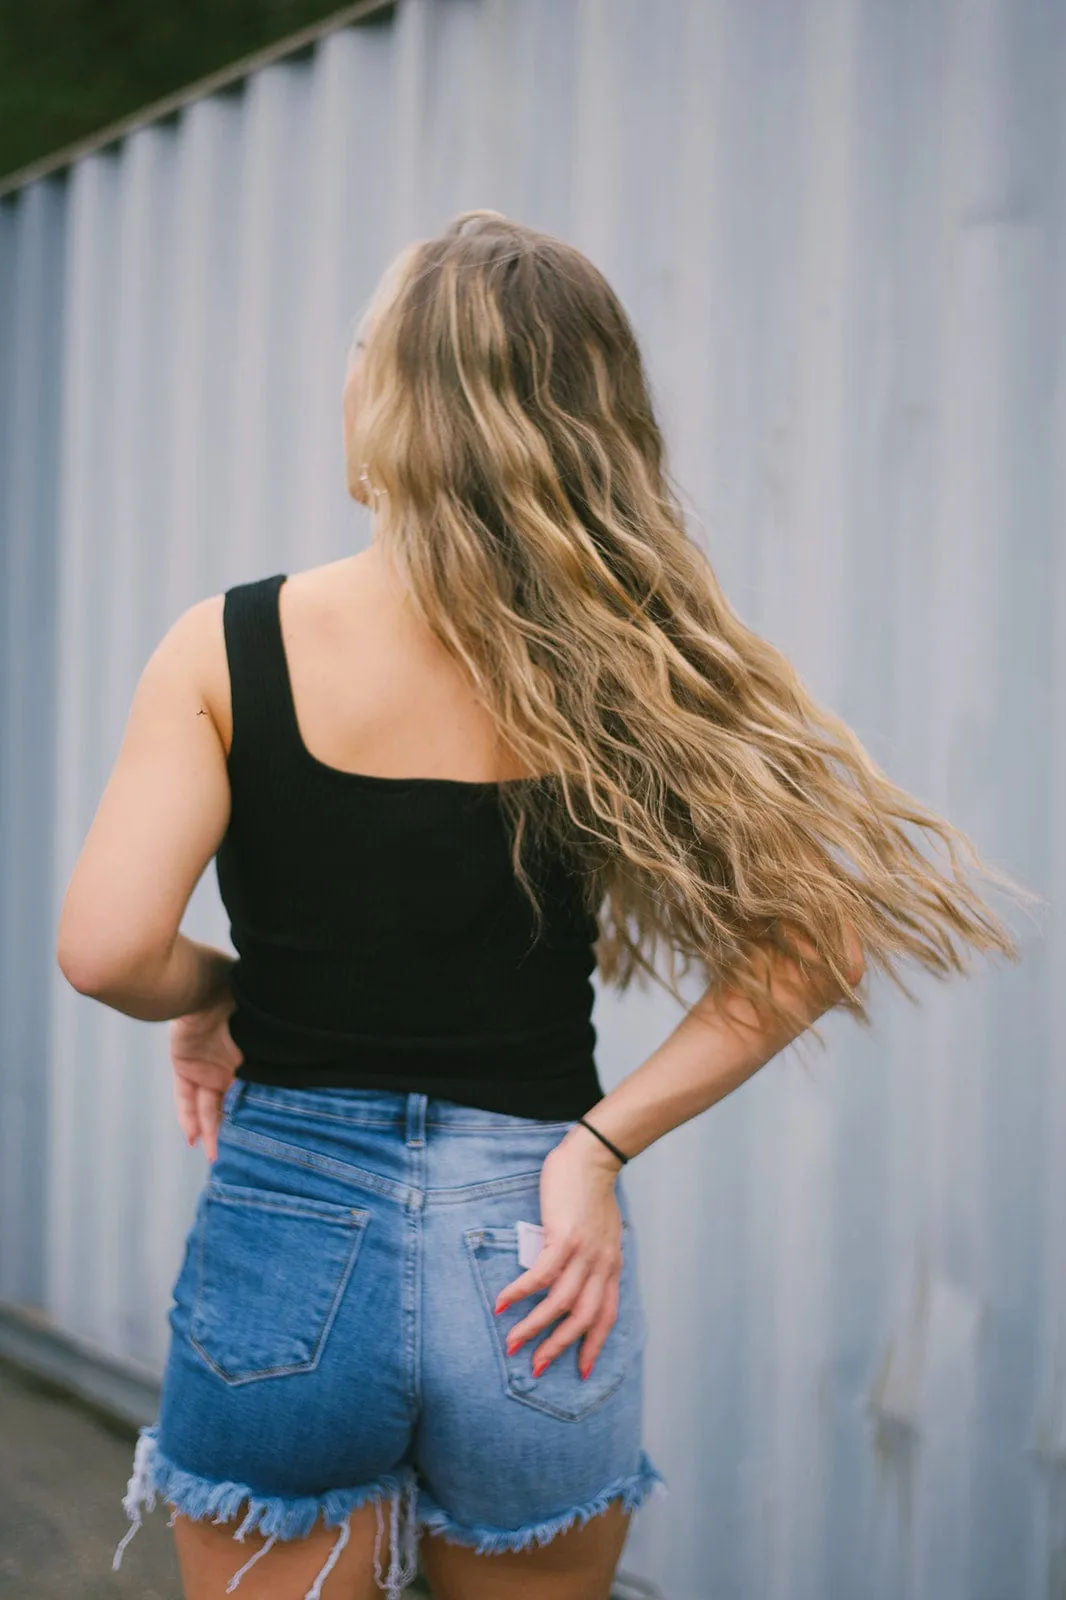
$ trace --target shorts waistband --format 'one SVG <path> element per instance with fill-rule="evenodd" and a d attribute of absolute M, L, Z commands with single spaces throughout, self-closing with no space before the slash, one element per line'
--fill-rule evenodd
<path fill-rule="evenodd" d="M 224 1109 L 232 1113 L 245 1097 L 298 1114 L 327 1115 L 332 1119 L 370 1126 L 393 1127 L 402 1132 L 406 1143 L 416 1149 L 424 1144 L 429 1126 L 503 1133 L 536 1127 L 567 1129 L 577 1118 L 538 1118 L 512 1114 L 456 1102 L 420 1091 L 351 1087 L 291 1087 L 237 1077 L 226 1093 Z"/>

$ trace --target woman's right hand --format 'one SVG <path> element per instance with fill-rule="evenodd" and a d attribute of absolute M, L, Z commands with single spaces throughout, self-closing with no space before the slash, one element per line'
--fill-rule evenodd
<path fill-rule="evenodd" d="M 540 1205 L 544 1242 L 533 1265 L 501 1291 L 494 1306 L 498 1314 L 513 1302 L 546 1290 L 545 1298 L 510 1330 L 506 1351 L 511 1355 L 561 1317 L 562 1321 L 533 1352 L 532 1376 L 537 1377 L 569 1346 L 581 1341 L 577 1362 L 582 1377 L 587 1379 L 617 1318 L 622 1262 L 623 1221 L 614 1184 L 620 1168 L 615 1158 L 601 1149 L 594 1135 L 575 1127 L 547 1155 L 541 1168 Z"/>

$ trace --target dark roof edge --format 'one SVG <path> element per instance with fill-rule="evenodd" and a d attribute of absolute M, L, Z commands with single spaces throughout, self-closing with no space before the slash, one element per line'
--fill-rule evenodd
<path fill-rule="evenodd" d="M 67 167 L 87 155 L 127 136 L 137 130 L 169 116 L 195 101 L 229 87 L 274 62 L 308 47 L 327 34 L 347 26 L 358 24 L 393 9 L 397 0 L 357 0 L 316 23 L 256 51 L 122 118 L 91 135 L 87 136 L 0 179 L 0 198 Z"/>

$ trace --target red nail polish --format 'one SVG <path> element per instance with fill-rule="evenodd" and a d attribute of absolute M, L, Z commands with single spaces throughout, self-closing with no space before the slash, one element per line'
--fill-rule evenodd
<path fill-rule="evenodd" d="M 532 1370 L 532 1374 L 534 1378 L 539 1377 L 546 1368 L 547 1363 L 538 1363 L 533 1365 Z"/>

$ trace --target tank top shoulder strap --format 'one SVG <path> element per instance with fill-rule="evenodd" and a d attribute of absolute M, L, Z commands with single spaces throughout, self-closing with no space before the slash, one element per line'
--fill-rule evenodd
<path fill-rule="evenodd" d="M 230 682 L 232 721 L 230 764 L 267 752 L 274 762 L 281 755 L 299 754 L 299 735 L 281 629 L 278 598 L 287 574 L 277 574 L 231 587 L 224 595 L 223 623 Z"/>

